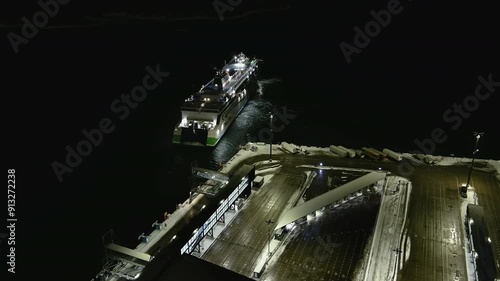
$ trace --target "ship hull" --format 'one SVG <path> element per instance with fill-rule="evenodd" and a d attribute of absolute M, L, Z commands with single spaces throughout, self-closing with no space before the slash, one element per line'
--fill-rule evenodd
<path fill-rule="evenodd" d="M 255 85 L 249 85 L 243 89 L 248 89 L 246 96 L 232 107 L 221 114 L 221 123 L 214 128 L 209 130 L 198 129 L 194 130 L 187 128 L 175 128 L 172 141 L 175 144 L 194 146 L 201 146 L 212 147 L 216 146 L 239 114 L 243 109 L 248 101 L 256 91 Z M 248 81 L 252 84 L 256 84 L 256 81 Z M 250 80 L 256 80 L 255 78 Z"/>
<path fill-rule="evenodd" d="M 212 147 L 217 145 L 220 140 L 252 96 L 256 94 L 257 90 L 257 64 L 259 60 L 255 59 L 250 61 L 246 56 L 241 53 L 223 67 L 211 81 L 205 85 L 196 93 L 186 100 L 181 109 L 181 122 L 178 123 L 174 130 L 172 141 L 175 144 Z"/>

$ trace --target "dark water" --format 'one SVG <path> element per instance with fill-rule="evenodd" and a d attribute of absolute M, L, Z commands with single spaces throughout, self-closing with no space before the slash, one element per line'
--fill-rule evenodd
<path fill-rule="evenodd" d="M 488 76 L 496 65 L 491 55 L 496 48 L 485 39 L 456 39 L 455 34 L 442 38 L 431 32 L 428 37 L 410 36 L 411 28 L 400 37 L 394 28 L 389 30 L 348 64 L 337 46 L 343 40 L 352 40 L 352 27 L 358 23 L 348 22 L 331 29 L 320 20 L 306 22 L 298 21 L 295 12 L 281 17 L 261 16 L 224 25 L 218 23 L 170 25 L 148 23 L 65 28 L 45 30 L 23 47 L 20 53 L 7 59 L 8 66 L 3 78 L 11 87 L 7 90 L 5 107 L 10 109 L 5 131 L 11 136 L 6 149 L 9 153 L 8 167 L 16 167 L 18 180 L 18 239 L 19 271 L 26 273 L 51 271 L 61 281 L 65 274 L 73 273 L 71 280 L 89 280 L 99 271 L 102 254 L 101 235 L 114 228 L 119 243 L 135 248 L 139 234 L 152 231 L 151 224 L 188 197 L 189 167 L 194 160 L 202 167 L 215 168 L 217 162 L 226 162 L 248 138 L 255 138 L 269 122 L 267 115 L 273 108 L 293 112 L 294 116 L 281 132 L 275 132 L 273 142 L 287 141 L 298 144 L 324 146 L 335 144 L 356 148 L 371 146 L 381 150 L 386 147 L 403 152 L 418 149 L 414 141 L 430 138 L 433 129 L 442 127 L 449 139 L 435 147 L 434 154 L 468 156 L 474 144 L 473 131 L 484 131 L 479 158 L 500 158 L 497 119 L 498 97 L 494 94 L 475 111 L 455 130 L 441 117 L 445 111 L 474 93 L 478 75 Z M 170 144 L 173 128 L 180 118 L 179 107 L 185 97 L 211 78 L 214 66 L 221 67 L 224 60 L 240 52 L 263 59 L 260 82 L 262 96 L 250 101 L 215 149 L 177 147 Z M 116 129 L 103 137 L 103 141 L 59 182 L 51 166 L 54 161 L 65 163 L 67 145 L 74 148 L 84 137 L 80 131 L 97 128 L 102 118 L 111 118 Z M 147 65 L 157 66 L 171 74 L 122 120 L 110 108 L 112 102 L 141 82 Z M 5 52 L 11 52 L 10 47 L 1 45 Z"/>

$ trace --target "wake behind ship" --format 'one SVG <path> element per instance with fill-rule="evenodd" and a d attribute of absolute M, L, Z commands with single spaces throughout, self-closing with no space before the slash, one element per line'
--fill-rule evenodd
<path fill-rule="evenodd" d="M 172 141 L 173 143 L 189 145 L 204 146 L 215 146 L 219 141 L 233 121 L 238 115 L 245 105 L 249 98 L 249 96 L 255 92 L 256 78 L 256 71 L 260 60 L 256 59 L 250 59 L 241 52 L 216 73 L 215 77 L 198 91 L 185 100 L 184 104 L 181 107 L 181 121 L 175 128 Z"/>

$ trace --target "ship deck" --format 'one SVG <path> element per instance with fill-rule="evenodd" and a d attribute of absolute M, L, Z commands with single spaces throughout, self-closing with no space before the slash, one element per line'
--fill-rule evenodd
<path fill-rule="evenodd" d="M 214 78 L 209 82 L 198 92 L 192 95 L 193 99 L 188 100 L 181 106 L 181 110 L 186 111 L 199 111 L 218 112 L 222 111 L 224 107 L 237 97 L 237 95 L 231 95 L 232 90 L 236 91 L 247 78 L 246 78 L 253 70 L 258 61 L 253 61 L 247 64 L 237 63 L 232 61 L 225 66 L 224 65 L 223 71 L 236 71 L 232 76 L 226 74 L 222 79 L 223 86 L 221 91 L 214 84 Z M 204 101 L 205 96 L 206 97 L 210 98 L 210 101 Z"/>

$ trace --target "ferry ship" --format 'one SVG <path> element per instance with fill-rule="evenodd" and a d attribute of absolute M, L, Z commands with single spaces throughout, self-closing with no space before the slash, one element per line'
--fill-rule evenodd
<path fill-rule="evenodd" d="M 258 63 L 262 61 L 258 59 L 250 59 L 242 53 L 236 56 L 221 69 L 216 71 L 216 76 L 198 91 L 185 100 L 181 108 L 181 120 L 174 130 L 172 142 L 178 144 L 200 146 L 215 146 L 246 104 L 250 96 L 256 92 L 256 84 Z"/>

